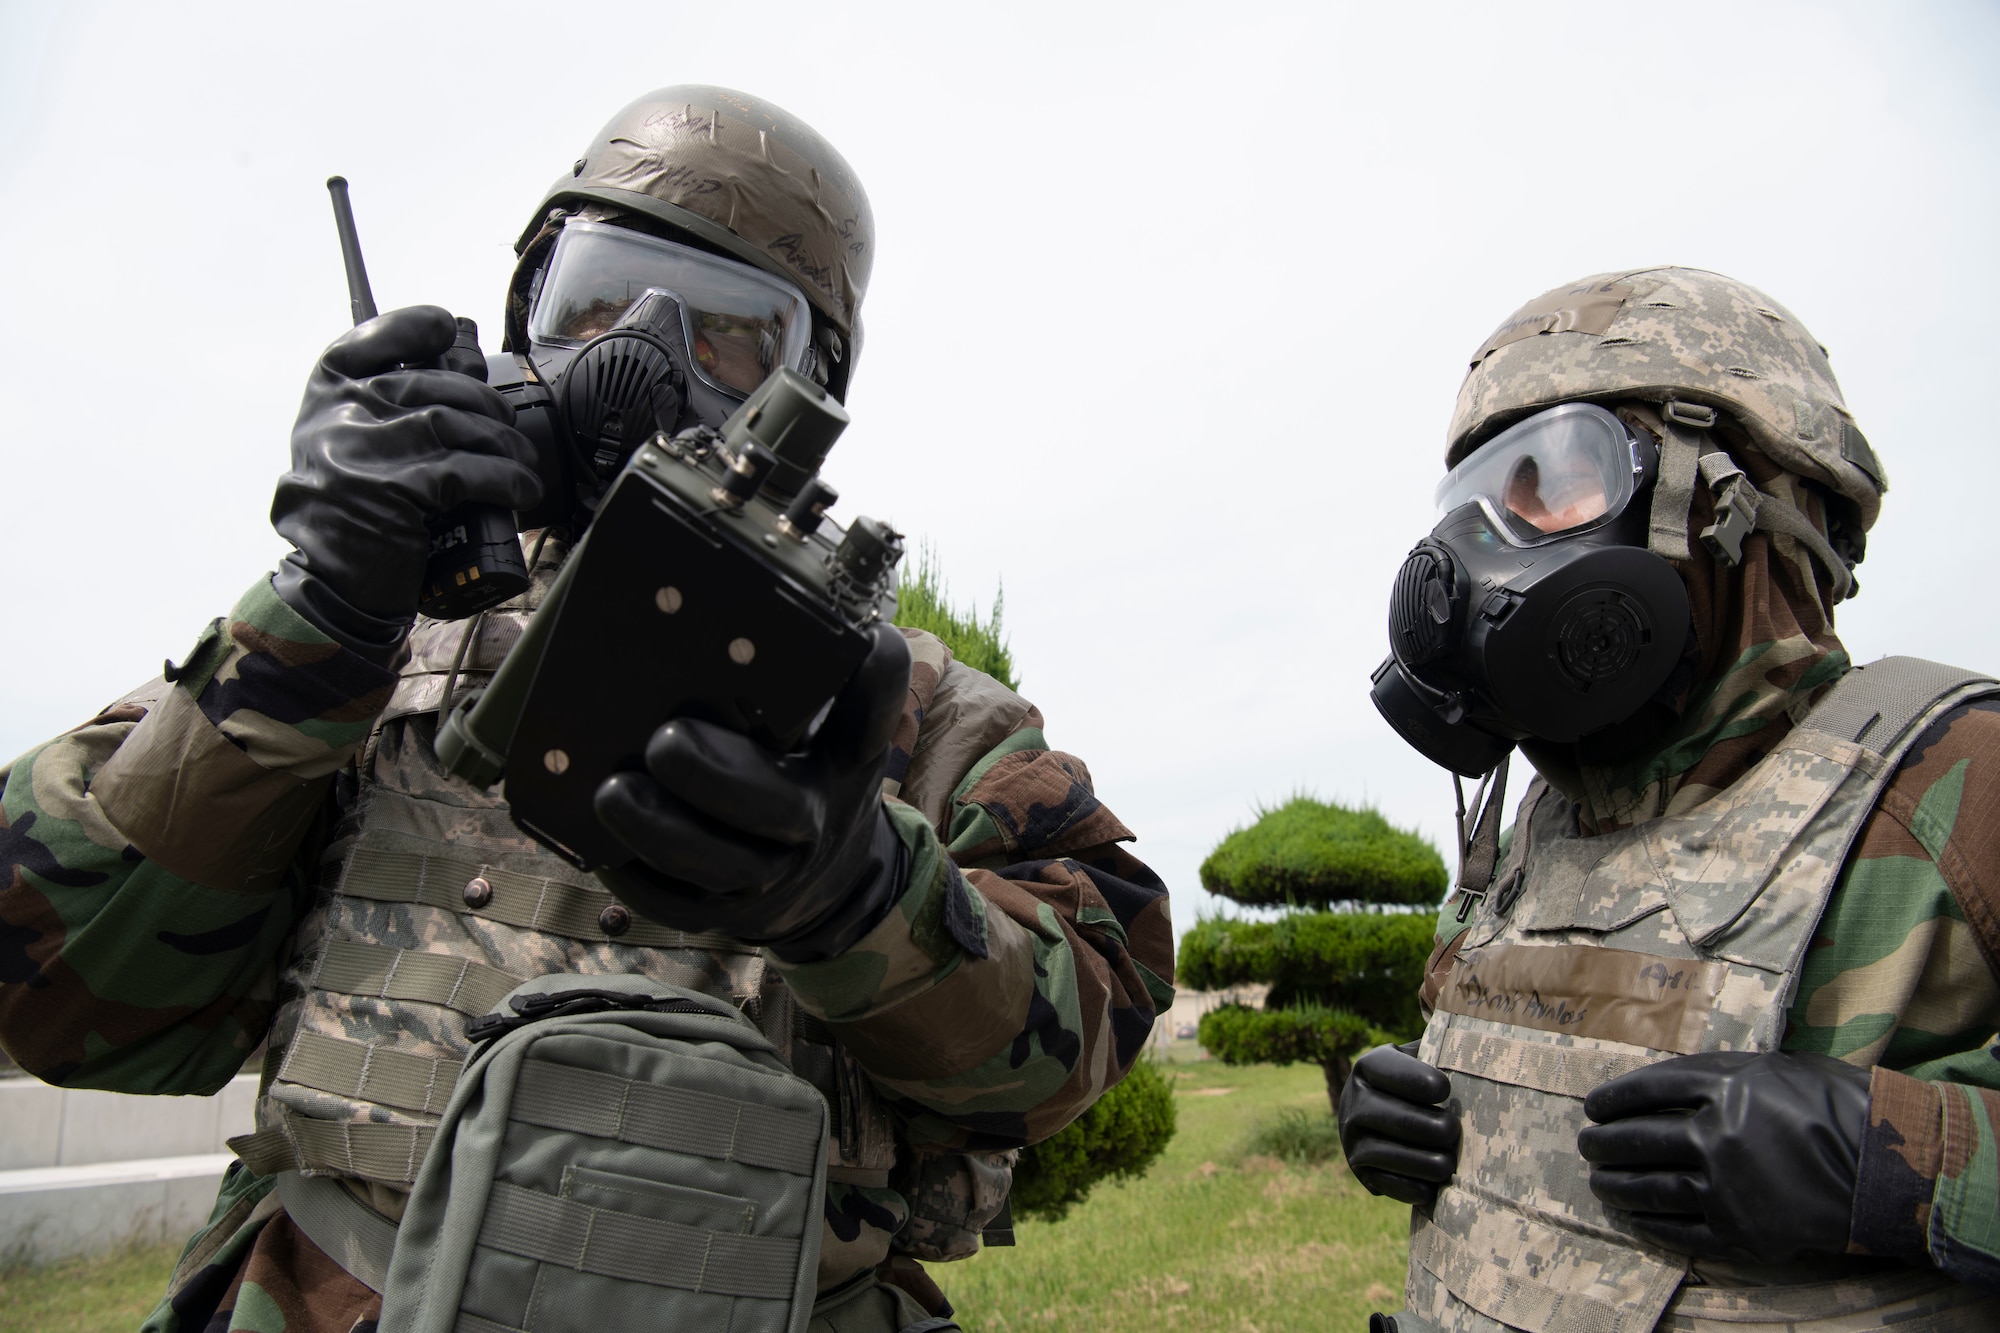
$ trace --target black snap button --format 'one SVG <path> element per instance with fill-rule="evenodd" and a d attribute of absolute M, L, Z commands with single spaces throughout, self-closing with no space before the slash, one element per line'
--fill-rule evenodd
<path fill-rule="evenodd" d="M 474 909 L 484 908 L 493 898 L 493 888 L 485 877 L 476 876 L 467 881 L 463 890 L 463 899 L 468 907 Z"/>
<path fill-rule="evenodd" d="M 616 937 L 626 933 L 632 923 L 631 913 L 624 905 L 615 903 L 604 908 L 598 919 L 600 927 L 607 936 Z"/>

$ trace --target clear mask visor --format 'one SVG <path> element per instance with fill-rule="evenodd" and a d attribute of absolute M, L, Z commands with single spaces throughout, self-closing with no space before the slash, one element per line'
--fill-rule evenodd
<path fill-rule="evenodd" d="M 784 281 L 735 261 L 615 225 L 572 221 L 561 231 L 540 282 L 528 324 L 529 338 L 538 343 L 574 348 L 610 330 L 637 299 L 654 289 L 672 292 L 682 300 L 686 339 L 695 359 L 694 371 L 715 388 L 740 396 L 747 395 L 780 365 L 801 371 L 810 342 L 811 311 L 801 292 Z"/>
<path fill-rule="evenodd" d="M 1535 546 L 1596 527 L 1620 515 L 1636 494 L 1645 472 L 1638 444 L 1626 426 L 1607 410 L 1594 404 L 1568 403 L 1537 413 L 1489 440 L 1448 473 L 1434 493 L 1439 518 L 1471 502 L 1481 503 L 1499 531 L 1517 546 Z"/>

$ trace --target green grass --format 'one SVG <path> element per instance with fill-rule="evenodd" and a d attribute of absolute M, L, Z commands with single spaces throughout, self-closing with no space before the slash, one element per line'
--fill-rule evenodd
<path fill-rule="evenodd" d="M 1289 1164 L 1281 1157 L 1326 1122 L 1323 1078 L 1317 1066 L 1230 1066 L 1198 1058 L 1192 1042 L 1177 1042 L 1169 1053 L 1180 1129 L 1159 1162 L 1140 1180 L 1102 1185 L 1061 1222 L 1021 1221 L 1017 1248 L 988 1250 L 970 1261 L 930 1268 L 957 1305 L 967 1333 L 1088 1330 L 1115 1333 L 1298 1333 L 1364 1328 L 1369 1311 L 1399 1308 L 1409 1209 L 1365 1194 L 1336 1155 L 1314 1166 Z M 178 1243 L 40 1269 L 0 1272 L 0 1333 L 128 1333 L 155 1304 L 178 1254 Z"/>
<path fill-rule="evenodd" d="M 1337 1160 L 1341 1155 L 1338 1127 L 1330 1111 L 1283 1106 L 1276 1115 L 1253 1132 L 1246 1144 L 1252 1153 L 1278 1158 L 1293 1165 L 1310 1166 Z"/>
<path fill-rule="evenodd" d="M 955 1303 L 967 1333 L 1024 1333 L 1028 1330 L 1103 1330 L 1109 1333 L 1281 1333 L 1365 1328 L 1368 1312 L 1400 1308 L 1409 1208 L 1367 1195 L 1337 1158 L 1319 1166 L 1295 1166 L 1253 1151 L 1255 1134 L 1288 1110 L 1325 1118 L 1324 1080 L 1318 1066 L 1230 1066 L 1174 1062 L 1180 1128 L 1163 1157 L 1143 1179 L 1101 1186 L 1060 1223 L 1020 1222 L 1018 1247 L 986 1250 L 972 1260 L 930 1268 Z"/>
<path fill-rule="evenodd" d="M 37 1268 L 13 1268 L 0 1271 L 0 1333 L 131 1333 L 160 1300 L 183 1243 L 177 1240 L 165 1244 L 138 1248 Z"/>

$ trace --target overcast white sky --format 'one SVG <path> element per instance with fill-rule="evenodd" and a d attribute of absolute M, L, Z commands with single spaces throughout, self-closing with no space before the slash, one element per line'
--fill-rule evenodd
<path fill-rule="evenodd" d="M 850 430 L 827 466 L 848 515 L 872 512 L 933 543 L 957 593 L 987 601 L 1001 578 L 1024 686 L 1176 892 L 1182 925 L 1209 909 L 1194 872 L 1219 837 L 1293 790 L 1368 802 L 1446 843 L 1449 779 L 1399 743 L 1366 701 L 1395 566 L 1425 531 L 1444 429 L 1467 355 L 1525 299 L 1582 274 L 1660 262 L 1708 267 L 1763 286 L 1818 334 L 1895 483 L 1840 631 L 1859 660 L 1895 651 L 2000 669 L 1994 601 L 1995 300 L 2000 264 L 2000 10 L 1989 4 L 784 4 L 109 4 L 0 0 L 0 489 L 8 567 L 0 660 L 0 755 L 22 751 L 157 671 L 283 552 L 265 517 L 307 369 L 348 320 L 324 177 L 348 174 L 378 303 L 436 302 L 478 319 L 491 349 L 514 236 L 610 113 L 647 88 L 688 81 L 740 86 L 790 108 L 842 149 L 871 193 L 880 236 Z"/>

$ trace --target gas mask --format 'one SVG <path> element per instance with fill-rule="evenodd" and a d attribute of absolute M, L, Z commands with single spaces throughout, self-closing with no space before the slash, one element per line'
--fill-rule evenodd
<path fill-rule="evenodd" d="M 748 265 L 625 227 L 572 219 L 560 229 L 522 294 L 528 311 L 522 340 L 538 386 L 528 383 L 515 398 L 518 426 L 540 445 L 546 495 L 561 499 L 520 520 L 525 528 L 593 513 L 607 488 L 639 445 L 661 433 L 669 438 L 694 425 L 718 428 L 771 373 L 782 367 L 812 376 L 816 359 L 810 307 L 797 287 Z"/>
<path fill-rule="evenodd" d="M 1591 403 L 1567 403 L 1530 416 L 1477 449 L 1447 475 L 1436 490 L 1437 526 L 1407 557 L 1395 581 L 1388 618 L 1392 654 L 1373 674 L 1372 701 L 1410 746 L 1461 777 L 1491 772 L 1521 738 L 1571 742 L 1630 717 L 1667 682 L 1681 656 L 1691 615 L 1685 586 L 1671 563 L 1647 549 L 1648 497 L 1658 469 L 1658 450 L 1610 412 Z"/>

